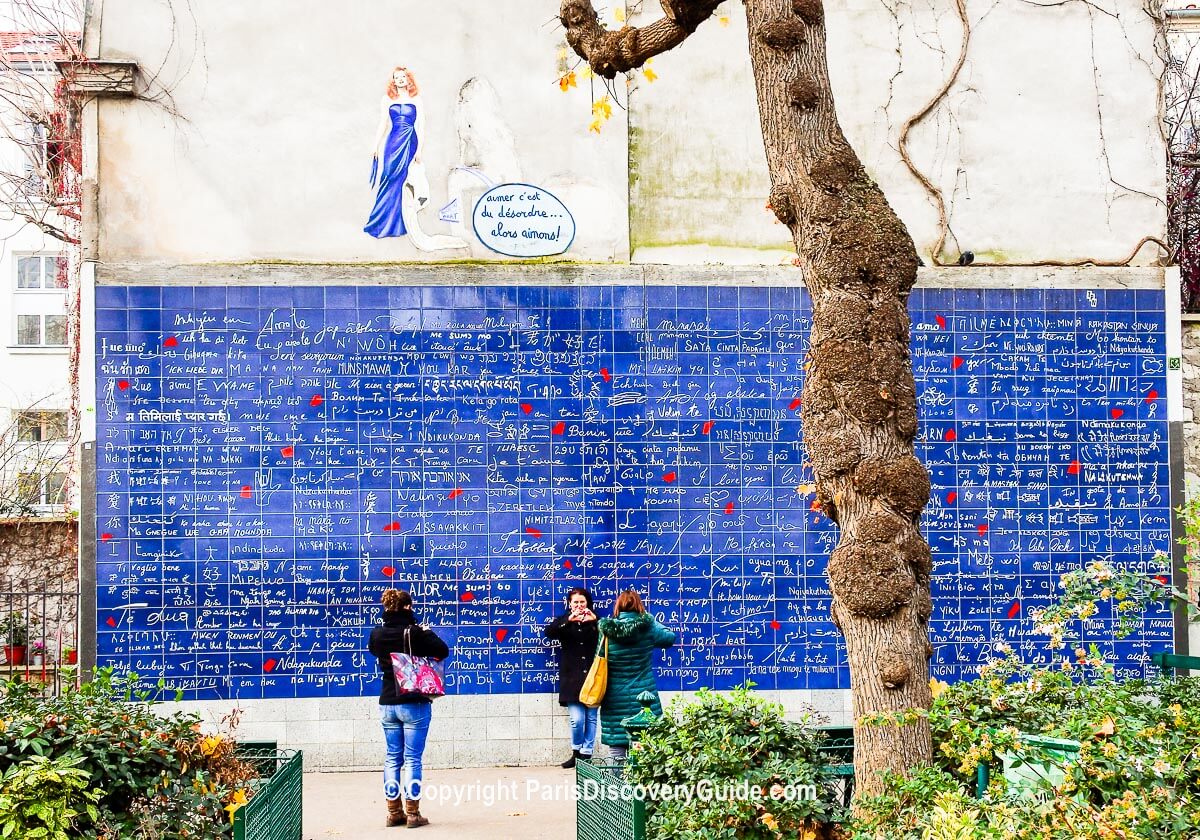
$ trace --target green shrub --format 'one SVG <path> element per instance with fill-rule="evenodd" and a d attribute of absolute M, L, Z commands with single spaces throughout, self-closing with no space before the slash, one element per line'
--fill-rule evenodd
<path fill-rule="evenodd" d="M 694 701 L 676 700 L 634 745 L 627 773 L 629 783 L 644 786 L 651 795 L 657 790 L 692 791 L 692 797 L 647 798 L 649 837 L 677 840 L 716 840 L 720 838 L 813 838 L 824 836 L 824 826 L 842 817 L 829 783 L 828 766 L 819 752 L 821 736 L 810 723 L 785 720 L 782 707 L 755 695 L 748 685 L 725 695 L 701 689 Z M 818 798 L 805 798 L 800 788 L 811 786 L 817 790 Z M 760 798 L 740 796 L 754 785 L 763 793 Z M 727 791 L 734 796 L 714 797 L 707 793 Z"/>
<path fill-rule="evenodd" d="M 200 717 L 190 713 L 157 714 L 150 700 L 152 692 L 142 690 L 137 675 L 114 676 L 110 669 L 97 670 L 93 680 L 58 697 L 44 697 L 32 683 L 7 683 L 0 703 L 0 774 L 38 757 L 66 761 L 83 773 L 98 792 L 95 812 L 80 815 L 74 837 L 151 840 L 175 805 L 187 811 L 188 823 L 204 823 L 202 833 L 179 833 L 183 826 L 171 826 L 161 837 L 219 838 L 231 835 L 227 806 L 255 775 L 252 768 L 236 759 L 232 740 L 200 732 Z M 164 809 L 160 796 L 167 791 L 175 804 Z"/>
<path fill-rule="evenodd" d="M 51 759 L 35 756 L 19 764 L 11 765 L 0 777 L 0 838 L 62 840 L 75 836 L 76 818 L 84 815 L 94 820 L 99 816 L 95 803 L 100 793 L 91 789 L 92 782 L 87 773 L 78 768 L 79 759 Z"/>

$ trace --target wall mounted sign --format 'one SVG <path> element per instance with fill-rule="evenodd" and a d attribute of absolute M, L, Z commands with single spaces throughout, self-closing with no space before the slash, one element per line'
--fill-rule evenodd
<path fill-rule="evenodd" d="M 504 255 L 524 258 L 550 256 L 563 253 L 570 247 L 575 235 L 575 221 L 566 206 L 545 189 L 525 184 L 510 183 L 496 186 L 481 196 L 474 209 L 472 219 L 475 232 L 482 243 L 491 250 Z"/>

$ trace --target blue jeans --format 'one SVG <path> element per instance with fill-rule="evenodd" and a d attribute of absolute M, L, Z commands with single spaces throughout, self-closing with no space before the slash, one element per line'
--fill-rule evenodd
<path fill-rule="evenodd" d="M 599 708 L 589 708 L 578 701 L 567 705 L 571 724 L 572 748 L 584 755 L 593 755 L 598 724 Z"/>
<path fill-rule="evenodd" d="M 380 706 L 382 723 L 387 750 L 384 765 L 384 797 L 389 800 L 399 799 L 403 794 L 406 799 L 420 800 L 422 773 L 422 758 L 431 719 L 432 703 L 412 703 Z"/>

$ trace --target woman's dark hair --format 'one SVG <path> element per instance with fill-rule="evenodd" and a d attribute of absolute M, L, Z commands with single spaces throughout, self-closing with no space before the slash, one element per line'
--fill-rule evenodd
<path fill-rule="evenodd" d="M 408 591 L 391 588 L 386 590 L 382 594 L 382 602 L 384 611 L 392 612 L 402 610 L 411 610 L 412 606 L 412 598 Z"/>
<path fill-rule="evenodd" d="M 624 612 L 633 612 L 645 614 L 646 610 L 642 601 L 637 592 L 632 589 L 628 589 L 618 594 L 614 607 L 614 617 Z"/>
<path fill-rule="evenodd" d="M 569 607 L 571 598 L 575 595 L 582 595 L 585 599 L 589 610 L 593 609 L 593 597 L 588 589 L 581 587 L 576 587 L 569 590 L 566 596 L 566 599 Z"/>

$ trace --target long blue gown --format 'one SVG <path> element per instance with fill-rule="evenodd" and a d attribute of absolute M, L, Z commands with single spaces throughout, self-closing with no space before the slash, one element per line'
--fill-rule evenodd
<path fill-rule="evenodd" d="M 407 233 L 402 214 L 402 197 L 410 165 L 417 151 L 418 143 L 416 128 L 417 109 L 414 103 L 396 103 L 388 107 L 392 125 L 384 146 L 383 157 L 379 162 L 378 189 L 374 207 L 364 231 L 376 238 L 402 236 Z"/>

